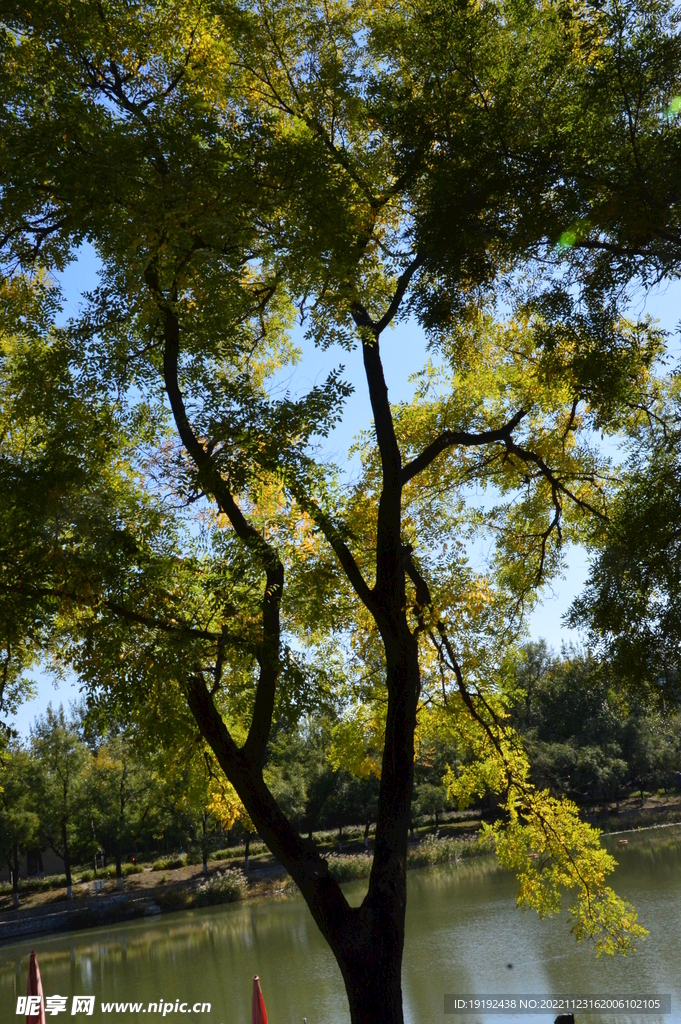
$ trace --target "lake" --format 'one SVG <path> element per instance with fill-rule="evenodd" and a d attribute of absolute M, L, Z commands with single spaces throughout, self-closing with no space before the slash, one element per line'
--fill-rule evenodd
<path fill-rule="evenodd" d="M 626 848 L 608 840 L 620 863 L 614 880 L 618 893 L 632 901 L 650 935 L 630 958 L 594 957 L 570 936 L 566 913 L 547 922 L 515 909 L 515 880 L 489 860 L 480 859 L 445 868 L 410 871 L 403 981 L 405 1017 L 409 1024 L 490 1021 L 552 1021 L 554 1016 L 444 1016 L 444 994 L 483 993 L 672 994 L 672 1016 L 634 1018 L 681 1024 L 681 829 L 667 828 L 629 834 Z M 130 924 L 34 939 L 0 947 L 0 1020 L 16 1022 L 16 997 L 26 993 L 28 954 L 33 947 L 38 951 L 45 994 L 68 996 L 67 1012 L 47 1017 L 47 1021 L 86 1020 L 85 1014 L 70 1016 L 73 994 L 95 994 L 94 1019 L 140 1024 L 164 1019 L 160 1013 L 102 1012 L 102 1002 L 173 1003 L 166 1021 L 187 1020 L 174 1005 L 211 1003 L 211 1009 L 189 1019 L 205 1024 L 246 1024 L 250 1019 L 251 978 L 259 973 L 271 1024 L 350 1024 L 341 975 L 301 898 L 292 895 L 142 920 Z M 356 882 L 345 888 L 351 901 L 360 903 L 366 885 Z M 576 1014 L 577 1021 L 626 1019 L 623 1015 L 594 1017 Z"/>

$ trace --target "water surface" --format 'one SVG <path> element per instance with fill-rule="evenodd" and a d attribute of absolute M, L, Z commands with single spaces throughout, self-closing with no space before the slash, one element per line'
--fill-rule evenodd
<path fill-rule="evenodd" d="M 595 957 L 570 937 L 566 914 L 542 923 L 533 912 L 524 915 L 515 908 L 515 880 L 488 860 L 469 861 L 453 867 L 411 871 L 403 977 L 405 1017 L 408 1024 L 490 1021 L 549 1021 L 553 1017 L 444 1017 L 444 993 L 672 993 L 672 1016 L 663 1018 L 666 1024 L 681 1024 L 681 832 L 669 829 L 643 832 L 630 838 L 626 849 L 611 840 L 620 861 L 615 880 L 618 893 L 633 901 L 650 934 L 635 956 L 626 958 Z M 129 924 L 50 937 L 0 947 L 0 1021 L 15 1021 L 16 995 L 26 993 L 28 954 L 33 947 L 38 950 L 45 992 L 68 996 L 68 1012 L 46 1018 L 50 1021 L 86 1021 L 84 1014 L 71 1018 L 71 996 L 94 993 L 97 1005 L 92 1020 L 151 1024 L 164 1018 L 151 1013 L 102 1013 L 101 1002 L 210 1002 L 211 1012 L 188 1017 L 172 1011 L 164 1020 L 216 1024 L 249 1024 L 251 977 L 259 973 L 271 1024 L 348 1024 L 349 1018 L 341 974 L 301 898 L 291 897 L 249 902 L 143 920 Z M 360 902 L 365 886 L 358 882 L 346 888 L 352 902 Z M 615 1018 L 578 1016 L 577 1020 L 609 1021 Z"/>

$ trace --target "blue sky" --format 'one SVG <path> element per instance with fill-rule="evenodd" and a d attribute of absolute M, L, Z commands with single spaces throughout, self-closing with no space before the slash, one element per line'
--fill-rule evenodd
<path fill-rule="evenodd" d="M 344 378 L 354 383 L 355 390 L 347 403 L 343 421 L 325 444 L 325 452 L 351 473 L 353 466 L 346 459 L 346 453 L 356 433 L 371 426 L 371 413 L 360 351 L 331 353 L 319 351 L 300 337 L 299 342 L 303 348 L 303 360 L 286 374 L 287 387 L 294 395 L 304 393 L 315 383 L 324 379 L 332 365 L 345 364 Z M 563 624 L 562 618 L 581 589 L 588 574 L 588 563 L 585 549 L 572 547 L 567 554 L 567 567 L 563 579 L 556 582 L 532 614 L 529 625 L 532 638 L 543 638 L 557 650 L 563 642 L 578 642 L 579 636 Z M 390 331 L 381 344 L 385 353 L 385 370 L 390 399 L 394 402 L 410 398 L 415 387 L 409 378 L 423 366 L 425 349 L 424 339 L 417 325 L 407 322 Z M 675 334 L 681 318 L 681 281 L 660 286 L 645 298 L 641 297 L 631 309 L 634 315 L 651 314 L 665 330 Z M 97 285 L 97 261 L 91 250 L 83 248 L 80 259 L 69 265 L 59 278 L 65 297 L 64 320 L 77 313 L 83 293 Z M 34 718 L 45 710 L 49 702 L 67 704 L 78 697 L 75 681 L 63 680 L 57 688 L 46 675 L 37 676 L 38 696 L 21 707 L 12 724 L 25 737 Z M 670 348 L 678 352 L 678 338 L 673 338 Z"/>

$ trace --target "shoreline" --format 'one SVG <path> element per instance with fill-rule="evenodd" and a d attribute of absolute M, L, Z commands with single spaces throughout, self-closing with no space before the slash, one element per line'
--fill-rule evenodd
<path fill-rule="evenodd" d="M 658 829 L 677 827 L 681 827 L 681 821 L 677 821 L 673 822 L 668 822 L 639 826 L 634 828 L 617 831 L 602 831 L 601 834 L 604 837 L 618 835 L 622 835 Z"/>
<path fill-rule="evenodd" d="M 92 891 L 77 893 L 68 904 L 61 892 L 49 902 L 27 907 L 12 908 L 0 911 L 0 944 L 4 945 L 43 934 L 81 930 L 187 910 L 282 895 L 298 890 L 283 866 L 275 863 L 253 868 L 247 872 L 230 861 L 211 861 L 208 876 L 203 875 L 200 865 L 184 869 L 185 877 L 174 880 L 164 886 L 161 882 L 140 887 L 140 874 L 126 877 L 126 890 L 109 890 L 96 896 Z M 455 839 L 427 837 L 410 847 L 408 854 L 408 869 L 448 864 L 492 854 L 474 835 Z M 355 851 L 344 853 L 323 853 L 333 876 L 341 884 L 369 877 L 373 855 Z"/>
<path fill-rule="evenodd" d="M 285 895 L 297 891 L 295 884 L 283 867 L 275 863 L 256 867 L 247 872 L 232 860 L 210 862 L 208 877 L 193 866 L 184 869 L 185 876 L 167 883 L 165 877 L 154 884 L 139 886 L 140 875 L 129 875 L 126 880 L 127 891 L 111 890 L 97 895 L 82 891 L 67 903 L 60 894 L 50 902 L 0 911 L 0 944 L 5 945 L 42 935 L 89 929 L 182 911 Z M 495 855 L 474 833 L 456 838 L 427 836 L 408 847 L 407 871 L 452 865 Z M 363 850 L 343 853 L 326 853 L 329 870 L 340 884 L 362 880 L 370 875 L 373 857 Z M 601 841 L 610 836 L 641 835 L 651 831 L 681 827 L 681 820 L 641 826 L 610 832 L 602 832 Z"/>

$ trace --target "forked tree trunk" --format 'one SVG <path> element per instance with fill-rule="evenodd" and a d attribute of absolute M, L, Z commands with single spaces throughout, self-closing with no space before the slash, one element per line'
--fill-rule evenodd
<path fill-rule="evenodd" d="M 409 628 L 406 609 L 406 572 L 415 585 L 417 613 L 431 603 L 427 586 L 410 560 L 411 548 L 403 545 L 401 499 L 404 476 L 378 344 L 380 334 L 395 315 L 410 280 L 425 258 L 418 254 L 400 277 L 393 301 L 380 321 L 374 322 L 361 304 L 353 305 L 352 316 L 362 333 L 362 350 L 382 468 L 383 486 L 378 506 L 375 585 L 370 588 L 336 528 L 311 500 L 310 513 L 324 532 L 357 595 L 371 613 L 382 638 L 386 660 L 388 701 L 373 862 L 367 895 L 359 908 L 351 908 L 322 858 L 287 820 L 264 782 L 262 772 L 273 716 L 277 683 L 280 673 L 280 607 L 284 585 L 284 566 L 276 550 L 244 515 L 212 455 L 192 428 L 184 403 L 178 373 L 180 350 L 180 321 L 161 290 L 155 263 L 148 266 L 144 277 L 162 315 L 164 340 L 163 367 L 166 390 L 180 438 L 196 467 L 198 483 L 212 495 L 242 541 L 257 558 L 266 576 L 262 602 L 262 639 L 257 656 L 260 669 L 250 729 L 243 747 L 237 747 L 215 705 L 202 675 L 192 674 L 186 681 L 186 697 L 199 729 L 243 803 L 257 831 L 275 857 L 291 874 L 336 958 L 345 982 L 352 1024 L 403 1024 L 401 974 L 406 904 L 406 854 L 413 782 L 414 736 L 419 688 L 418 641 Z M 306 495 L 295 495 L 305 508 Z"/>
<path fill-rule="evenodd" d="M 373 862 L 367 896 L 361 906 L 351 909 L 324 861 L 293 828 L 281 812 L 262 779 L 261 770 L 256 771 L 230 737 L 201 678 L 189 680 L 188 701 L 203 734 L 243 802 L 262 839 L 295 880 L 340 967 L 346 988 L 352 1024 L 403 1024 L 401 975 L 406 905 L 406 858 L 413 780 L 414 735 L 419 684 L 417 642 L 406 629 L 399 642 L 385 645 L 388 661 L 388 705 Z"/>

